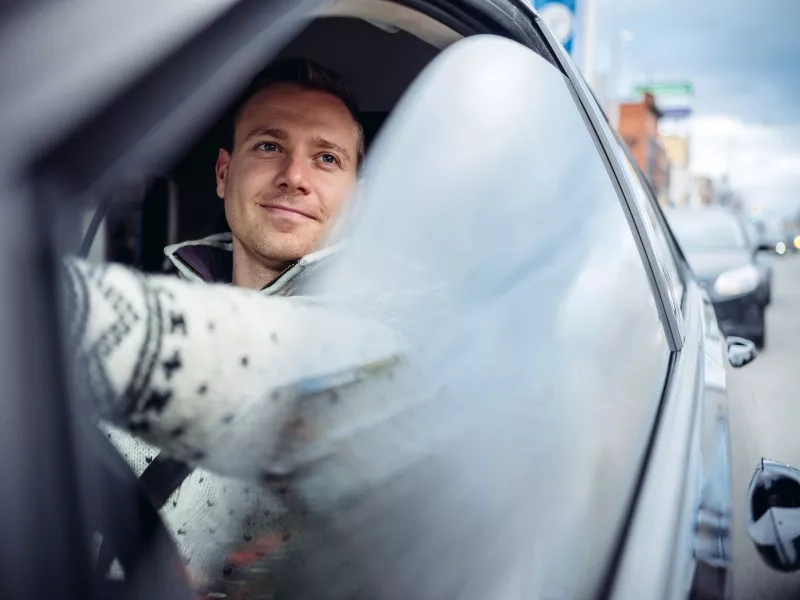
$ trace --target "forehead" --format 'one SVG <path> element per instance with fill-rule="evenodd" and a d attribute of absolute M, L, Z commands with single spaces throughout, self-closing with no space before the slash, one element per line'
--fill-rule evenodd
<path fill-rule="evenodd" d="M 310 136 L 337 137 L 331 141 L 355 147 L 356 143 L 357 129 L 356 123 L 344 102 L 334 95 L 327 92 L 309 89 L 293 84 L 276 84 L 256 93 L 250 98 L 241 110 L 237 120 L 235 133 L 237 141 L 242 139 L 255 129 L 271 127 L 285 129 L 290 136 Z"/>

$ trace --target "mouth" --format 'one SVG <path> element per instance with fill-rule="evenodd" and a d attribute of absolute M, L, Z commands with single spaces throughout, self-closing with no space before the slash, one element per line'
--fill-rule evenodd
<path fill-rule="evenodd" d="M 302 210 L 295 208 L 282 205 L 271 204 L 269 205 L 260 205 L 264 210 L 273 215 L 299 219 L 308 219 L 317 220 L 314 216 Z"/>

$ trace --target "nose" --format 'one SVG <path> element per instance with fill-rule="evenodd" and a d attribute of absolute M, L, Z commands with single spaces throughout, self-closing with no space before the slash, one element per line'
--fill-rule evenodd
<path fill-rule="evenodd" d="M 276 175 L 274 182 L 276 186 L 287 193 L 308 195 L 311 191 L 308 170 L 310 167 L 304 159 L 296 155 L 287 153 L 281 168 Z"/>

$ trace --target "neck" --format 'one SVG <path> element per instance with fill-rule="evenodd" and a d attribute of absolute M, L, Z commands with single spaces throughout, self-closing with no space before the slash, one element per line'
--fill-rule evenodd
<path fill-rule="evenodd" d="M 260 290 L 274 280 L 285 268 L 287 264 L 269 264 L 259 257 L 252 256 L 234 237 L 232 246 L 233 254 L 232 285 L 249 289 Z"/>

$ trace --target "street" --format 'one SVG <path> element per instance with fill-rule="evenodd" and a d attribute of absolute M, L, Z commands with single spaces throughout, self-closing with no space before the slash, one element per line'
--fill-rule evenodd
<path fill-rule="evenodd" d="M 766 346 L 753 363 L 738 371 L 730 371 L 729 388 L 746 387 L 757 408 L 758 420 L 753 426 L 757 429 L 764 457 L 800 467 L 800 378 L 800 256 L 774 258 L 772 304 L 767 311 L 767 333 Z M 736 597 L 769 600 L 800 598 L 800 573 L 779 576 L 779 587 L 767 588 L 763 580 L 769 574 L 774 580 L 776 575 L 758 560 L 753 545 L 745 546 L 754 566 L 752 570 L 737 572 L 734 584 Z M 747 535 L 740 522 L 734 532 L 738 535 Z M 737 485 L 737 493 L 741 493 L 743 485 Z"/>
<path fill-rule="evenodd" d="M 777 257 L 773 262 L 774 267 L 772 304 L 767 311 L 767 332 L 766 347 L 752 364 L 734 374 L 735 383 L 749 387 L 756 400 L 761 428 L 770 434 L 765 437 L 765 452 L 777 460 L 800 466 L 800 436 L 797 428 L 800 423 L 800 360 L 800 256 Z"/>

